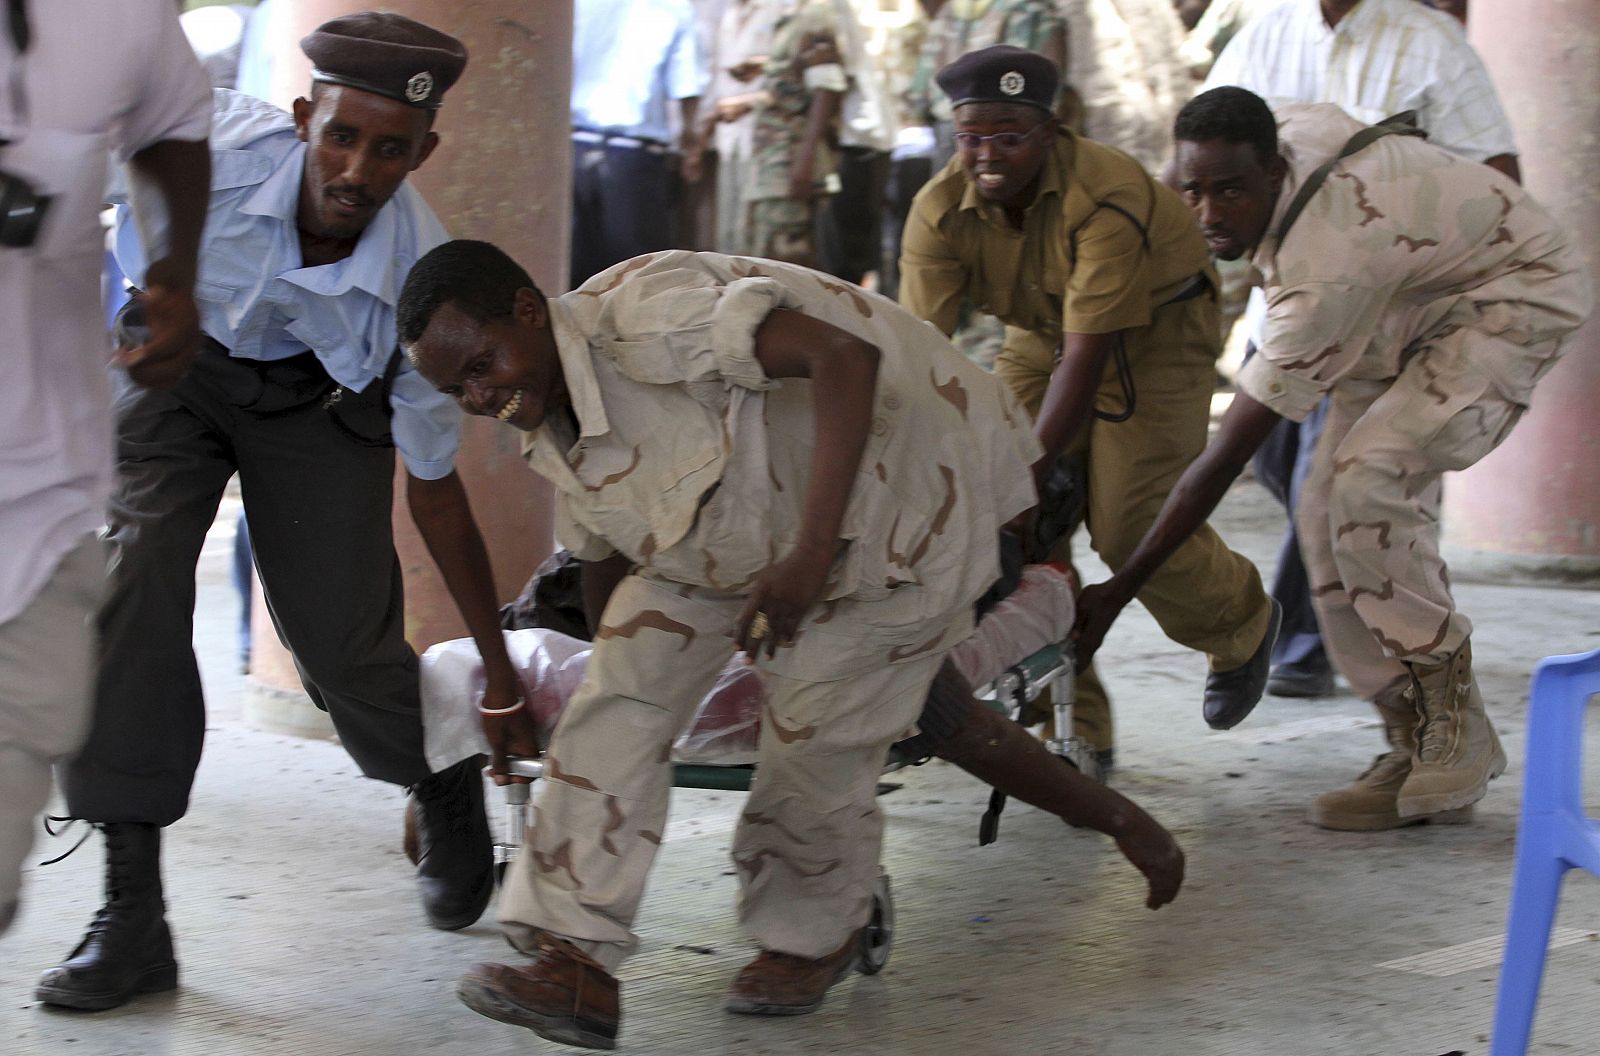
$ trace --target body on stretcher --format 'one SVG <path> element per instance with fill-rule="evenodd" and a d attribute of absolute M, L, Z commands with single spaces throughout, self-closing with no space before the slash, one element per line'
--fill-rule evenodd
<path fill-rule="evenodd" d="M 1096 781 L 1102 779 L 1094 747 L 1072 736 L 1073 669 L 1068 638 L 1075 614 L 1072 576 L 1062 565 L 1027 565 L 1017 588 L 990 610 L 949 656 L 983 700 L 1014 715 L 1048 688 L 1053 688 L 1055 735 L 1045 742 L 1050 750 Z M 692 722 L 673 745 L 674 786 L 748 792 L 754 773 L 764 692 L 759 670 L 735 655 L 701 703 Z M 426 753 L 435 772 L 487 751 L 476 708 L 484 687 L 482 664 L 471 638 L 435 644 L 422 655 L 420 677 Z M 547 739 L 565 703 L 581 681 L 592 644 L 545 628 L 504 631 L 508 653 L 522 680 L 526 700 Z M 893 914 L 886 873 L 880 879 L 873 916 L 863 939 L 863 971 L 878 971 L 887 959 Z M 529 784 L 506 785 L 505 834 L 496 848 L 496 865 L 503 870 L 520 852 L 530 796 Z M 511 759 L 511 773 L 534 779 L 544 776 L 542 759 Z M 891 754 L 885 768 L 891 771 L 918 761 Z"/>

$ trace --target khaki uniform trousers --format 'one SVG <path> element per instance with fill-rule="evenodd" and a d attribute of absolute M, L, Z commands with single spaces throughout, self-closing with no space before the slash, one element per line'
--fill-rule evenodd
<path fill-rule="evenodd" d="M 88 535 L 63 558 L 44 586 L 23 612 L 0 626 L 0 934 L 5 931 L 14 913 L 19 895 L 21 866 L 31 847 L 39 813 L 50 794 L 52 765 L 77 750 L 87 733 L 92 701 L 96 635 L 93 617 L 104 593 L 106 565 L 104 542 Z"/>
<path fill-rule="evenodd" d="M 1328 416 L 1302 494 L 1296 522 L 1319 619 L 1331 661 L 1358 694 L 1369 700 L 1407 671 L 1405 664 L 1439 665 L 1457 650 L 1470 634 L 1471 622 L 1456 610 L 1439 547 L 1439 510 L 1442 472 L 1463 469 L 1479 461 L 1503 441 L 1525 408 L 1504 397 L 1476 364 L 1478 357 L 1506 355 L 1501 338 L 1462 328 L 1423 345 L 1392 381 L 1341 380 L 1331 393 Z"/>
<path fill-rule="evenodd" d="M 1087 461 L 1087 524 L 1091 547 L 1115 571 L 1128 558 L 1158 514 L 1173 485 L 1206 444 L 1218 342 L 1218 310 L 1214 296 L 1208 294 L 1159 309 L 1150 325 L 1125 332 L 1124 338 L 1136 395 L 1135 414 L 1122 423 L 1095 419 L 1066 453 Z M 1171 640 L 1207 654 L 1211 671 L 1229 670 L 1246 662 L 1264 636 L 1271 608 L 1255 565 L 1229 548 L 1209 525 L 1202 526 L 1152 576 L 1137 596 Z M 1036 416 L 1055 366 L 1057 348 L 1032 333 L 1010 327 L 995 370 L 1030 413 Z M 1077 674 L 1074 713 L 1075 733 L 1101 749 L 1112 748 L 1114 734 L 1109 701 L 1093 665 Z M 1124 411 L 1124 394 L 1110 363 L 1095 397 L 1095 410 L 1113 414 Z M 1064 539 L 1054 556 L 1070 561 L 1070 542 Z"/>
<path fill-rule="evenodd" d="M 732 634 L 745 597 L 672 584 L 633 574 L 619 584 L 606 609 L 585 678 L 562 714 L 546 753 L 546 777 L 536 798 L 529 838 L 501 894 L 501 919 L 514 946 L 532 952 L 534 928 L 567 938 L 612 972 L 638 943 L 631 927 L 665 826 L 671 780 L 670 747 L 735 649 Z M 890 744 L 911 730 L 942 658 L 938 652 L 847 679 L 802 681 L 765 672 L 767 693 L 755 782 L 731 846 L 739 882 L 738 915 L 747 932 L 764 948 L 813 959 L 835 951 L 868 920 L 884 824 L 874 791 Z M 819 648 L 815 657 L 794 656 L 820 672 L 829 660 Z M 808 649 L 804 630 L 792 650 Z"/>

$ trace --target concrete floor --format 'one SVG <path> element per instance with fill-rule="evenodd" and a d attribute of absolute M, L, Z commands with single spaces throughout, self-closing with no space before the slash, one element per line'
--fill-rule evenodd
<path fill-rule="evenodd" d="M 1486 1053 L 1523 768 L 1523 723 L 1528 675 L 1538 656 L 1600 645 L 1594 593 L 1462 584 L 1459 599 L 1475 620 L 1479 676 L 1513 762 L 1469 825 L 1363 835 L 1322 832 L 1303 821 L 1308 799 L 1361 771 L 1380 742 L 1367 708 L 1349 695 L 1310 703 L 1268 698 L 1248 723 L 1225 735 L 1206 730 L 1198 714 L 1203 662 L 1164 639 L 1142 610 L 1130 610 L 1100 655 L 1122 719 L 1115 782 L 1177 832 L 1189 855 L 1189 881 L 1175 905 L 1153 914 L 1143 908 L 1141 882 L 1108 841 L 1021 806 L 1008 810 L 997 846 L 975 846 L 985 787 L 939 763 L 897 775 L 884 858 L 898 901 L 898 937 L 886 972 L 843 982 L 816 1016 L 772 1021 L 729 1016 L 718 1007 L 725 983 L 751 953 L 732 920 L 733 881 L 726 853 L 738 796 L 683 790 L 639 925 L 644 944 L 624 969 L 624 1050 L 652 1054 L 1079 1054 L 1087 1056 L 1432 1056 Z M 399 847 L 400 793 L 361 778 L 336 745 L 255 732 L 239 721 L 224 516 L 202 562 L 198 644 L 214 709 L 191 814 L 168 832 L 168 891 L 183 973 L 183 988 L 106 1014 L 65 1014 L 31 1003 L 35 974 L 67 953 L 99 903 L 99 837 L 62 863 L 34 870 L 22 920 L 0 944 L 0 1052 L 12 1056 L 132 1054 L 491 1054 L 570 1051 L 471 1013 L 452 996 L 454 980 L 470 962 L 510 956 L 491 919 L 458 934 L 425 927 Z M 1599 1053 L 1600 885 L 1581 873 L 1569 880 L 1559 923 L 1567 943 L 1551 954 L 1533 1053 Z M 1238 486 L 1215 522 L 1234 546 L 1269 568 L 1282 519 L 1255 486 Z M 40 859 L 66 848 L 56 839 L 39 847 Z M 1388 962 L 1429 953 L 1409 969 Z"/>

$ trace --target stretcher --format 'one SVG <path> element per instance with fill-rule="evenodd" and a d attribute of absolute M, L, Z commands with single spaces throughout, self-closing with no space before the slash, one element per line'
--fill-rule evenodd
<path fill-rule="evenodd" d="M 1045 741 L 1048 749 L 1096 781 L 1102 778 L 1094 746 L 1072 736 L 1073 671 L 1068 637 L 1075 613 L 1072 576 L 1062 565 L 1027 565 L 1016 590 L 996 604 L 949 656 L 988 705 L 1016 717 L 1047 689 L 1052 689 L 1054 735 Z M 763 695 L 759 671 L 737 655 L 726 667 L 673 748 L 674 787 L 748 792 L 754 775 Z M 435 772 L 488 750 L 476 712 L 485 685 L 481 661 L 472 639 L 459 639 L 434 645 L 421 656 L 421 691 L 427 755 Z M 546 737 L 583 675 L 592 644 L 548 629 L 504 631 L 507 649 L 523 683 L 525 698 Z M 880 871 L 870 922 L 863 933 L 859 970 L 870 975 L 887 963 L 895 926 L 889 875 Z M 530 802 L 530 784 L 505 785 L 505 830 L 496 848 L 496 866 L 502 872 L 520 853 Z M 996 792 L 980 828 L 980 843 L 992 841 L 1004 797 Z M 542 759 L 510 759 L 511 773 L 535 780 L 545 776 Z M 886 773 L 921 761 L 900 753 L 890 752 Z"/>

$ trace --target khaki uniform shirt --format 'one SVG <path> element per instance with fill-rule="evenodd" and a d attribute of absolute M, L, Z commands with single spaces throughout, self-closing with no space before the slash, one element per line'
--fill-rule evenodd
<path fill-rule="evenodd" d="M 1491 169 L 1411 136 L 1387 136 L 1339 163 L 1299 216 L 1281 246 L 1275 236 L 1283 214 L 1307 175 L 1341 150 L 1362 125 L 1329 103 L 1278 107 L 1281 149 L 1291 167 L 1267 234 L 1251 260 L 1262 276 L 1268 307 L 1262 348 L 1239 375 L 1241 389 L 1283 416 L 1300 421 L 1340 380 L 1380 381 L 1394 378 L 1427 336 L 1469 328 L 1491 335 L 1478 364 L 1506 399 L 1525 406 L 1534 384 L 1555 360 L 1558 338 L 1581 323 L 1591 309 L 1592 293 L 1583 264 L 1558 225 L 1520 186 Z"/>
<path fill-rule="evenodd" d="M 1176 193 L 1154 181 L 1135 159 L 1113 148 L 1062 131 L 1040 174 L 1038 194 L 1026 211 L 1022 229 L 1013 228 L 1000 207 L 979 197 L 955 158 L 916 195 L 904 236 L 900 301 L 909 311 L 950 333 L 955 329 L 962 300 L 1055 346 L 1065 333 L 1109 333 L 1148 325 L 1155 308 L 1199 273 L 1210 273 L 1209 251 L 1190 213 Z M 1107 204 L 1124 209 L 1138 224 Z"/>
<path fill-rule="evenodd" d="M 1027 419 L 1000 382 L 960 356 L 941 336 L 888 300 L 805 268 L 764 260 L 671 250 L 622 263 L 550 303 L 553 328 L 579 431 L 554 417 L 525 439 L 525 458 L 558 490 L 557 537 L 579 557 L 593 560 L 619 551 L 653 577 L 697 588 L 735 593 L 798 542 L 815 440 L 813 391 L 809 380 L 767 378 L 754 355 L 754 332 L 772 309 L 790 308 L 840 327 L 874 344 L 881 352 L 872 430 L 849 501 L 822 604 L 801 631 L 837 638 L 833 666 L 882 664 L 886 645 L 904 645 L 900 660 L 954 644 L 970 626 L 970 605 L 998 576 L 996 542 L 999 526 L 1035 502 L 1029 466 L 1040 452 Z M 771 666 L 783 673 L 785 650 Z"/>

